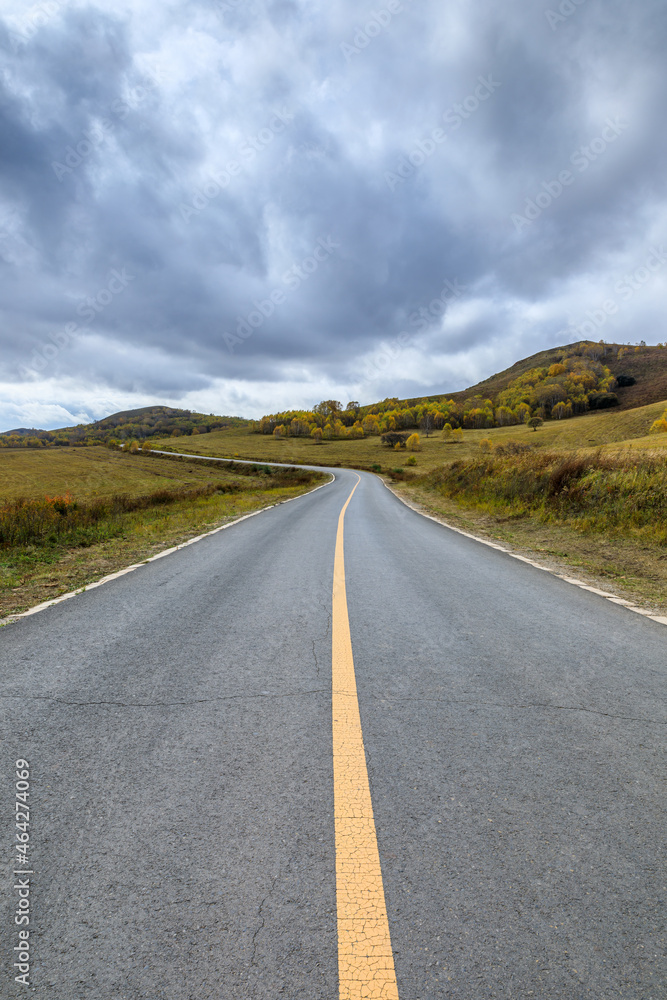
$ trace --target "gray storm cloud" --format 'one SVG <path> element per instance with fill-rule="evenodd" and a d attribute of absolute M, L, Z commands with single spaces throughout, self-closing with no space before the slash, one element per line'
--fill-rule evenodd
<path fill-rule="evenodd" d="M 613 289 L 666 243 L 663 106 L 667 10 L 662 2 L 565 1 L 537 6 L 531 2 L 449 4 L 393 0 L 369 6 L 240 0 L 177 4 L 45 1 L 30 8 L 9 0 L 0 21 L 0 242 L 3 426 L 40 422 L 55 427 L 62 412 L 98 417 L 101 399 L 107 412 L 153 401 L 252 416 L 273 408 L 314 404 L 323 394 L 366 393 L 365 398 L 455 390 L 550 344 L 567 329 L 571 341 L 600 300 L 618 297 L 619 309 L 596 328 L 596 339 L 663 341 L 667 265 L 628 298 Z M 431 309 L 448 280 L 466 291 Z"/>

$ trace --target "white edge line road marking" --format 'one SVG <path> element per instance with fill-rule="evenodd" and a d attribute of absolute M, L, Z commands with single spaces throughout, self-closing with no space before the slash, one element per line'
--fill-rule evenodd
<path fill-rule="evenodd" d="M 610 602 L 624 607 L 628 610 L 641 615 L 661 625 L 667 625 L 667 617 L 655 615 L 652 611 L 635 606 L 632 602 L 611 593 L 598 589 L 570 576 L 560 573 L 529 558 L 514 552 L 497 543 L 472 534 L 432 515 L 425 513 L 411 504 L 391 488 L 386 482 L 382 480 L 386 488 L 402 503 L 416 513 L 448 529 L 475 541 L 504 553 L 511 557 L 557 577 L 567 583 L 606 599 Z"/>
<path fill-rule="evenodd" d="M 205 538 L 215 534 L 241 522 L 282 504 L 310 495 L 318 490 L 330 485 L 335 480 L 335 476 L 332 472 L 330 481 L 295 497 L 289 498 L 259 509 L 184 542 L 160 552 L 139 563 L 129 566 L 73 591 L 39 604 L 23 612 L 0 619 L 0 627 L 10 624 L 22 618 L 27 617 L 103 585 L 134 571 L 143 566 L 174 553 Z M 270 465 L 275 463 L 253 463 L 257 464 Z"/>

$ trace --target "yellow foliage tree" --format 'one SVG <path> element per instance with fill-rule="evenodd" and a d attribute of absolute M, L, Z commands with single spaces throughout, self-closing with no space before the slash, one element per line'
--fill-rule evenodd
<path fill-rule="evenodd" d="M 661 418 L 654 421 L 650 429 L 650 433 L 667 433 L 667 408 L 663 413 Z"/>
<path fill-rule="evenodd" d="M 411 451 L 417 451 L 421 450 L 421 445 L 420 441 L 419 434 L 415 432 L 408 437 L 406 444 L 407 449 Z"/>

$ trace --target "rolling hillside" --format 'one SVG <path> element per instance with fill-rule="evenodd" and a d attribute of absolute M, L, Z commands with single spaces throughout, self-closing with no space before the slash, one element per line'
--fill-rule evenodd
<path fill-rule="evenodd" d="M 617 379 L 619 375 L 627 375 L 635 379 L 635 385 L 615 388 L 621 410 L 647 405 L 667 399 L 667 349 L 660 346 L 646 346 L 637 351 L 628 345 L 606 344 L 600 346 L 600 360 Z M 401 401 L 408 405 L 451 398 L 458 402 L 475 395 L 493 398 L 509 387 L 512 382 L 532 369 L 550 366 L 560 360 L 562 356 L 576 349 L 580 344 L 574 343 L 542 351 L 517 362 L 509 368 L 461 391 L 427 396 Z M 619 350 L 626 352 L 618 357 Z"/>
<path fill-rule="evenodd" d="M 103 444 L 114 438 L 120 442 L 136 439 L 141 441 L 154 436 L 187 435 L 205 433 L 215 430 L 246 426 L 247 421 L 239 417 L 208 415 L 181 409 L 156 405 L 116 413 L 91 423 L 49 431 L 35 429 L 19 428 L 0 434 L 0 446 L 13 446 L 90 445 Z"/>

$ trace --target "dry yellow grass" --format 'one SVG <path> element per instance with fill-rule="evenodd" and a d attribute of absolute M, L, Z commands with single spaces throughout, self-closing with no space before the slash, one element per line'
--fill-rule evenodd
<path fill-rule="evenodd" d="M 182 463 L 156 457 L 132 455 L 95 446 L 87 448 L 0 449 L 0 499 L 13 499 L 19 497 L 35 499 L 50 495 L 61 495 L 67 492 L 82 500 L 122 493 L 142 495 L 161 489 L 175 489 L 198 485 L 229 476 L 223 467 L 206 468 L 196 463 Z"/>

